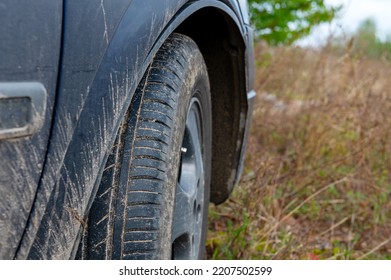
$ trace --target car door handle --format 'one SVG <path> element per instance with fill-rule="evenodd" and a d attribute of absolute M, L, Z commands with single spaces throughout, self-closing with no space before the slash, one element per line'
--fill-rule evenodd
<path fill-rule="evenodd" d="M 17 138 L 30 136 L 39 131 L 42 126 L 44 120 L 46 107 L 47 92 L 42 83 L 36 82 L 0 82 L 0 140 Z"/>

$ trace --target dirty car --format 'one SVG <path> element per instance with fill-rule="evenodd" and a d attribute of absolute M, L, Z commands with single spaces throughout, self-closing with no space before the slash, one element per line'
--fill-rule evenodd
<path fill-rule="evenodd" d="M 240 176 L 254 97 L 253 84 L 253 32 L 249 22 L 247 3 L 242 0 L 168 0 L 156 1 L 134 0 L 49 0 L 23 1 L 3 0 L 0 6 L 0 259 L 196 259 L 204 257 L 208 206 L 209 202 L 220 204 L 228 198 Z"/>

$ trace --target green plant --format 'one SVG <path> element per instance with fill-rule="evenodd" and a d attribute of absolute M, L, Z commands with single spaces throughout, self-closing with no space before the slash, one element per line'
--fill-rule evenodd
<path fill-rule="evenodd" d="M 299 39 L 309 34 L 312 28 L 318 24 L 331 21 L 335 16 L 340 7 L 330 7 L 326 6 L 323 0 L 249 0 L 250 7 L 250 11 L 252 22 L 257 31 L 257 35 L 272 45 L 285 44 L 290 44 Z"/>

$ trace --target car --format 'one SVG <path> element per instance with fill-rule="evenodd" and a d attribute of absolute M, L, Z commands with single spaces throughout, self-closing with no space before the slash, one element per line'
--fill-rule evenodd
<path fill-rule="evenodd" d="M 156 1 L 134 0 L 47 0 L 23 1 L 3 0 L 0 6 L 0 259 L 204 259 L 209 201 L 218 205 L 225 201 L 240 178 L 255 94 L 254 88 L 253 30 L 249 20 L 247 2 L 242 0 L 168 0 Z"/>

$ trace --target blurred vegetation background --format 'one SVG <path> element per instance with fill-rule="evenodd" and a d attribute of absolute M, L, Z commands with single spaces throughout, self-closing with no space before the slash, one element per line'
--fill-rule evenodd
<path fill-rule="evenodd" d="M 310 34 L 313 27 L 325 22 L 330 22 L 337 14 L 341 7 L 332 7 L 326 6 L 323 0 L 249 0 L 250 16 L 255 30 L 258 37 L 272 46 L 284 44 L 291 44 L 301 38 Z"/>
<path fill-rule="evenodd" d="M 294 41 L 308 33 L 311 28 L 320 22 L 334 18 L 341 7 L 325 7 L 323 1 L 254 1 L 250 1 L 254 23 L 259 32 L 255 45 L 256 63 L 256 85 L 257 97 L 245 168 L 241 181 L 228 202 L 218 206 L 211 205 L 207 248 L 208 258 L 215 259 L 391 259 L 391 61 L 391 36 L 381 41 L 377 36 L 376 25 L 372 19 L 365 20 L 352 36 L 334 36 L 326 45 L 315 48 L 305 48 L 291 45 Z M 303 7 L 308 10 L 308 14 L 324 14 L 314 21 L 312 15 L 307 18 L 307 25 L 285 20 L 273 30 L 273 12 L 277 13 L 276 20 L 285 19 L 284 13 L 293 14 L 288 19 L 307 14 L 299 11 Z M 270 13 L 268 21 L 261 23 L 266 10 Z"/>
<path fill-rule="evenodd" d="M 368 18 L 361 23 L 356 33 L 352 36 L 351 40 L 353 40 L 353 51 L 357 54 L 361 56 L 365 56 L 371 58 L 376 58 L 378 59 L 385 58 L 389 60 L 391 59 L 391 35 L 389 35 L 383 40 L 379 39 L 377 35 L 377 27 L 374 19 Z M 343 47 L 343 39 L 341 45 L 341 42 L 334 44 L 337 46 Z"/>

